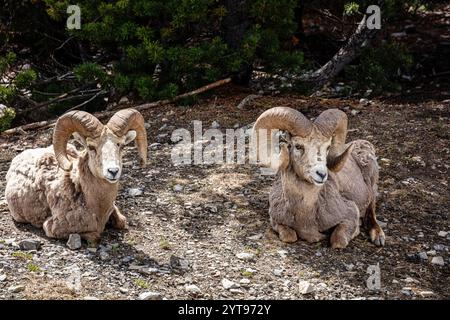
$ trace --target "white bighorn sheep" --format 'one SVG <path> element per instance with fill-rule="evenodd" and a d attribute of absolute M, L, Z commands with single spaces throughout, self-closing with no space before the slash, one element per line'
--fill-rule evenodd
<path fill-rule="evenodd" d="M 114 203 L 118 192 L 118 183 L 122 170 L 122 150 L 124 145 L 135 139 L 142 165 L 146 165 L 147 153 L 147 137 L 142 115 L 135 109 L 119 110 L 105 126 L 95 117 L 87 112 L 79 111 L 68 112 L 58 119 L 53 134 L 53 146 L 42 148 L 25 150 L 14 158 L 6 176 L 6 198 L 13 220 L 22 223 L 30 223 L 35 226 L 42 227 L 48 237 L 64 239 L 73 233 L 78 233 L 83 238 L 90 241 L 98 241 L 109 218 L 114 228 L 123 229 L 128 225 L 126 220 Z M 72 134 L 85 147 L 80 153 L 68 141 Z"/>
<path fill-rule="evenodd" d="M 262 113 L 254 124 L 253 134 L 257 142 L 258 156 L 265 161 L 260 142 L 263 136 L 272 152 L 272 131 L 281 130 L 280 152 L 276 162 L 270 154 L 266 161 L 279 171 L 269 196 L 270 207 L 269 212 L 271 225 L 283 242 L 295 242 L 298 237 L 309 242 L 316 242 L 325 238 L 324 232 L 333 229 L 330 240 L 332 248 L 345 248 L 350 240 L 359 234 L 360 217 L 368 230 L 371 241 L 378 246 L 384 246 L 385 236 L 376 219 L 375 208 L 379 170 L 373 145 L 366 140 L 356 140 L 347 144 L 345 143 L 347 132 L 347 115 L 338 109 L 325 110 L 313 123 L 299 111 L 285 107 L 274 107 Z M 267 130 L 265 135 L 260 129 Z"/>

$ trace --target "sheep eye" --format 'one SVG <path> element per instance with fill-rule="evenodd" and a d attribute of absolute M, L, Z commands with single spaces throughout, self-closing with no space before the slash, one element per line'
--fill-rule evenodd
<path fill-rule="evenodd" d="M 299 151 L 303 151 L 303 146 L 299 145 L 295 145 L 295 149 Z"/>

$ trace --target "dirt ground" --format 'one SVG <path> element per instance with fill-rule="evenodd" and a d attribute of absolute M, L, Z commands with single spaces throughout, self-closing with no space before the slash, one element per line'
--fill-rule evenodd
<path fill-rule="evenodd" d="M 448 179 L 450 161 L 450 104 L 448 100 L 407 102 L 372 100 L 366 106 L 357 100 L 308 98 L 294 95 L 265 96 L 255 100 L 242 111 L 235 108 L 250 91 L 228 86 L 188 107 L 171 105 L 143 113 L 148 126 L 150 164 L 143 170 L 138 166 L 135 148 L 130 147 L 124 160 L 125 166 L 117 203 L 129 220 L 129 231 L 106 229 L 98 249 L 87 248 L 86 242 L 78 251 L 70 251 L 63 241 L 47 239 L 40 229 L 13 223 L 4 196 L 5 176 L 12 158 L 23 149 L 50 145 L 51 128 L 27 134 L 0 138 L 0 299 L 135 299 L 145 292 L 153 292 L 161 299 L 214 299 L 449 299 L 450 228 L 449 217 L 450 201 Z M 365 233 L 360 234 L 344 250 L 331 250 L 327 239 L 314 245 L 302 241 L 292 244 L 282 243 L 270 229 L 268 211 L 268 193 L 274 177 L 261 176 L 258 166 L 250 165 L 209 165 L 173 166 L 170 157 L 172 131 L 177 128 L 193 129 L 192 120 L 202 120 L 204 129 L 216 121 L 223 133 L 226 128 L 247 127 L 266 109 L 275 106 L 289 106 L 299 110 L 309 117 L 314 117 L 327 108 L 337 107 L 349 114 L 349 141 L 358 138 L 368 139 L 376 146 L 381 173 L 377 211 L 387 237 L 385 247 L 379 248 L 370 243 Z M 381 272 L 381 289 L 373 291 L 367 287 L 368 267 L 378 264 Z M 23 239 L 40 239 L 43 245 L 39 251 L 23 252 L 16 245 Z M 303 295 L 299 290 L 299 281 L 308 281 L 313 291 Z M 144 192 L 139 196 L 130 196 L 129 188 L 138 188 Z M 82 283 L 77 287 L 70 284 L 75 273 Z M 444 265 L 433 264 L 433 257 L 443 257 Z M 248 260 L 238 258 L 237 253 L 250 253 Z"/>

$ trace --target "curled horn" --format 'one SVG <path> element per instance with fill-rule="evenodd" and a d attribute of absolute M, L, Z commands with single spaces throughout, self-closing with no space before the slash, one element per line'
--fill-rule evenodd
<path fill-rule="evenodd" d="M 259 116 L 254 125 L 252 134 L 255 142 L 256 142 L 256 150 L 259 158 L 264 160 L 265 156 L 260 153 L 259 130 L 263 129 L 267 130 L 266 142 L 270 153 L 272 152 L 271 148 L 272 137 L 271 130 L 275 129 L 288 131 L 293 136 L 306 136 L 310 134 L 313 128 L 312 124 L 309 119 L 305 117 L 302 113 L 294 109 L 287 107 L 275 107 L 266 111 Z"/>
<path fill-rule="evenodd" d="M 326 136 L 332 138 L 331 148 L 327 158 L 327 163 L 330 170 L 339 171 L 342 167 L 351 151 L 351 145 L 346 148 L 345 140 L 346 140 L 348 120 L 347 115 L 342 111 L 338 109 L 329 109 L 320 114 L 313 124 Z"/>
<path fill-rule="evenodd" d="M 117 112 L 113 116 L 106 125 L 112 132 L 118 136 L 122 136 L 126 134 L 130 130 L 135 130 L 137 134 L 136 139 L 136 144 L 141 160 L 141 165 L 145 165 L 147 161 L 147 137 L 146 130 L 144 124 L 144 119 L 142 115 L 137 110 L 133 109 L 125 109 Z"/>
<path fill-rule="evenodd" d="M 103 125 L 95 116 L 83 111 L 72 111 L 65 114 L 58 119 L 53 134 L 53 146 L 56 158 L 60 167 L 64 170 L 67 171 L 71 170 L 72 166 L 72 162 L 67 158 L 67 143 L 71 135 L 76 132 L 85 137 L 99 137 L 103 129 Z"/>

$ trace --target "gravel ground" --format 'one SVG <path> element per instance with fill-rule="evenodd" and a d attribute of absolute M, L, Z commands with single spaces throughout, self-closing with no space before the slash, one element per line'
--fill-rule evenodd
<path fill-rule="evenodd" d="M 390 104 L 377 101 L 308 98 L 289 95 L 258 97 L 238 112 L 236 107 L 249 92 L 230 93 L 225 90 L 214 96 L 200 100 L 194 107 L 170 106 L 149 111 L 144 114 L 149 125 L 150 163 L 144 170 L 137 165 L 135 149 L 130 147 L 126 156 L 121 188 L 117 203 L 129 220 L 129 229 L 125 231 L 106 229 L 98 248 L 89 248 L 85 242 L 76 250 L 69 249 L 64 241 L 48 239 L 40 229 L 13 223 L 4 197 L 5 177 L 11 159 L 23 149 L 50 145 L 51 129 L 20 135 L 0 138 L 0 299 L 307 299 L 446 299 L 450 298 L 449 281 L 449 241 L 450 237 L 448 172 L 450 163 L 449 124 L 450 106 L 448 101 Z M 173 166 L 169 158 L 173 145 L 169 142 L 172 129 L 183 127 L 192 130 L 192 119 L 202 120 L 204 128 L 212 124 L 220 129 L 249 126 L 266 107 L 293 106 L 312 118 L 329 107 L 338 107 L 347 112 L 350 120 L 349 140 L 364 138 L 370 140 L 377 148 L 381 173 L 377 211 L 387 236 L 385 248 L 376 248 L 362 232 L 345 250 L 331 250 L 327 240 L 312 245 L 302 241 L 292 244 L 281 243 L 269 227 L 268 194 L 273 178 L 261 175 L 256 165 L 238 165 Z M 368 268 L 379 264 L 382 289 L 370 290 L 367 286 Z"/>

